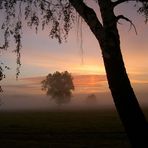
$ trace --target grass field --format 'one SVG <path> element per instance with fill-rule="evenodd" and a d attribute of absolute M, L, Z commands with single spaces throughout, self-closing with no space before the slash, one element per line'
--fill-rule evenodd
<path fill-rule="evenodd" d="M 88 111 L 85 110 L 81 111 L 44 111 L 16 112 L 0 112 L 0 148 L 128 148 L 130 147 L 125 133 L 123 129 L 120 121 L 115 111 L 111 110 L 94 110 Z"/>

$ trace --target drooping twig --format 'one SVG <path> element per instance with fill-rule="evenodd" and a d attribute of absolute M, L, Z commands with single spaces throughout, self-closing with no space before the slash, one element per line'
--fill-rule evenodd
<path fill-rule="evenodd" d="M 129 29 L 130 31 L 132 27 L 133 25 L 133 27 L 137 36 L 137 33 L 138 35 L 136 27 L 130 19 L 122 15 L 119 15 L 115 18 L 117 18 L 117 22 L 121 19 L 125 20 L 130 23 L 130 29 Z"/>

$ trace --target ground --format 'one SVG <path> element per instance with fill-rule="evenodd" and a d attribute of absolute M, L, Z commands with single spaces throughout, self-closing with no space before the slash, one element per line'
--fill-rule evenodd
<path fill-rule="evenodd" d="M 57 111 L 32 111 L 10 112 L 0 112 L 0 147 L 3 148 L 62 148 L 129 148 L 130 146 L 128 140 L 121 123 L 115 110 L 91 110 L 64 111 L 61 110 Z"/>

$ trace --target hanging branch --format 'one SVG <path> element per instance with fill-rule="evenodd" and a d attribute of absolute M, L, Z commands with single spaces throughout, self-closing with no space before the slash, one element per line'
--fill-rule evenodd
<path fill-rule="evenodd" d="M 137 31 L 136 27 L 131 20 L 126 17 L 122 15 L 120 15 L 116 17 L 117 22 L 121 19 L 125 20 L 130 23 L 130 29 L 129 29 L 130 31 L 133 26 L 134 29 L 137 36 Z"/>

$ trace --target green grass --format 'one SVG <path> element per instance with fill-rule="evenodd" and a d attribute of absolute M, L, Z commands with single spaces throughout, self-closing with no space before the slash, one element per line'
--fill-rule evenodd
<path fill-rule="evenodd" d="M 130 147 L 125 133 L 123 129 L 120 121 L 115 111 L 109 110 L 100 110 L 86 111 L 62 111 L 30 112 L 0 112 L 0 148 L 59 148 L 128 148 Z"/>

